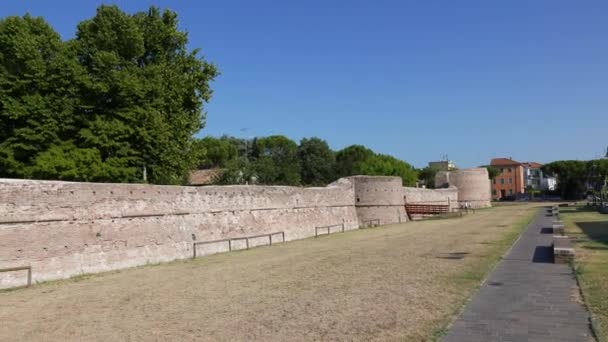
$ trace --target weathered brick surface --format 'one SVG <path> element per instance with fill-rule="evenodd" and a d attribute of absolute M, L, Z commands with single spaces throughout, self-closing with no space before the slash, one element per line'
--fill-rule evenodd
<path fill-rule="evenodd" d="M 473 208 L 483 208 L 491 206 L 491 185 L 486 168 L 473 168 L 450 171 L 442 171 L 437 173 L 435 180 L 436 188 L 451 186 L 458 188 L 458 200 L 461 202 L 467 202 L 471 204 Z"/>
<path fill-rule="evenodd" d="M 418 188 L 404 187 L 403 192 L 404 198 L 407 203 L 438 205 L 449 205 L 451 210 L 459 208 L 458 197 L 458 190 L 456 187 L 452 187 L 439 189 L 430 189 Z"/>
<path fill-rule="evenodd" d="M 360 176 L 355 176 L 346 178 L 354 184 L 355 198 L 354 204 L 361 227 L 366 222 L 373 220 L 379 220 L 381 224 L 387 224 L 407 221 L 407 215 L 405 211 L 402 189 L 402 179 L 397 177 Z"/>
<path fill-rule="evenodd" d="M 341 179 L 323 188 L 303 188 L 280 186 L 221 186 L 193 187 L 21 180 L 0 179 L 0 268 L 32 265 L 34 281 L 60 279 L 83 273 L 98 272 L 191 257 L 194 242 L 240 237 L 284 231 L 286 241 L 314 236 L 315 226 L 344 225 L 345 230 L 355 229 L 372 221 L 381 224 L 407 221 L 403 195 L 407 193 L 423 201 L 451 198 L 457 200 L 461 189 L 424 190 L 403 188 L 400 177 L 355 176 Z M 23 284 L 23 272 L 0 273 L 0 288 Z M 220 243 L 197 247 L 197 255 L 226 250 L 227 245 Z M 263 237 L 251 244 L 267 243 Z"/>
<path fill-rule="evenodd" d="M 0 180 L 0 268 L 31 265 L 33 269 L 33 281 L 39 281 L 64 278 L 83 273 L 97 272 L 192 257 L 192 242 L 214 240 L 284 231 L 286 240 L 299 239 L 314 236 L 314 227 L 344 223 L 346 230 L 358 228 L 359 224 L 354 204 L 354 185 L 348 180 L 342 180 L 324 188 L 267 187 L 261 186 L 183 187 L 146 185 Z M 0 288 L 22 284 L 23 276 L 20 272 L 0 273 Z M 211 245 L 200 249 L 204 252 L 212 252 L 224 247 Z"/>

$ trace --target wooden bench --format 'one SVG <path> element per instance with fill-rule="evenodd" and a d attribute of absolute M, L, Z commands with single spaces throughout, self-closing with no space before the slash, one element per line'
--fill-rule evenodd
<path fill-rule="evenodd" d="M 449 205 L 440 205 L 422 204 L 418 204 L 412 203 L 410 204 L 405 204 L 405 208 L 409 219 L 412 220 L 411 215 L 433 215 L 444 214 L 449 213 L 450 209 L 449 210 Z"/>
<path fill-rule="evenodd" d="M 440 205 L 418 204 L 405 204 L 406 211 L 411 214 L 440 214 L 449 212 L 449 205 Z"/>
<path fill-rule="evenodd" d="M 573 248 L 571 240 L 568 236 L 564 236 L 554 235 L 553 238 L 553 243 L 554 263 L 559 264 L 564 264 L 572 262 L 574 258 L 575 254 L 574 248 Z"/>

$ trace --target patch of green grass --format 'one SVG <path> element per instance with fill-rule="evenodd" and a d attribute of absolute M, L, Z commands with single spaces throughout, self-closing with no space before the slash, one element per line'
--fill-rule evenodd
<path fill-rule="evenodd" d="M 566 226 L 565 233 L 569 235 L 589 238 L 583 242 L 575 244 L 576 256 L 574 261 L 575 273 L 578 279 L 586 305 L 590 311 L 596 332 L 599 341 L 608 341 L 608 215 L 602 214 L 591 208 L 580 206 L 575 207 L 560 208 L 560 215 Z"/>
<path fill-rule="evenodd" d="M 442 328 L 435 330 L 432 335 L 431 338 L 432 341 L 439 341 L 446 335 L 448 331 L 448 327 L 442 327 Z"/>

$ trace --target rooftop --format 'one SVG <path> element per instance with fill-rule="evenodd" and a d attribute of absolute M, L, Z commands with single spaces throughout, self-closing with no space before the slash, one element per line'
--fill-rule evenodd
<path fill-rule="evenodd" d="M 493 160 L 492 158 L 490 165 L 493 166 L 506 166 L 521 165 L 521 163 L 512 159 L 513 158 L 494 158 Z"/>
<path fill-rule="evenodd" d="M 537 169 L 542 167 L 543 165 L 539 163 L 535 162 L 524 162 L 523 165 L 529 168 L 535 168 Z"/>
<path fill-rule="evenodd" d="M 224 170 L 215 168 L 217 169 L 209 169 L 195 170 L 191 171 L 189 181 L 189 185 L 193 185 L 197 186 L 204 185 L 209 185 L 213 183 L 222 172 Z"/>

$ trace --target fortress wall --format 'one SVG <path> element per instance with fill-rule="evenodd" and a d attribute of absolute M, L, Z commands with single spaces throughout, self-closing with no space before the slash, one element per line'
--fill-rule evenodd
<path fill-rule="evenodd" d="M 450 205 L 450 209 L 458 208 L 458 188 L 453 187 L 438 189 L 415 188 L 409 187 L 403 187 L 404 202 L 411 204 L 425 204 L 446 205 Z"/>
<path fill-rule="evenodd" d="M 398 223 L 407 221 L 407 215 L 405 211 L 402 189 L 402 180 L 400 177 L 382 176 L 354 176 L 346 178 L 354 184 L 355 198 L 355 206 L 360 226 L 365 226 L 370 220 L 377 220 L 382 224 Z"/>
<path fill-rule="evenodd" d="M 487 170 L 484 168 L 473 168 L 468 169 L 449 171 L 442 171 L 437 173 L 435 180 L 436 189 L 444 187 L 453 186 L 458 189 L 458 198 L 459 202 L 469 202 L 475 208 L 483 208 L 491 206 L 491 186 Z"/>
<path fill-rule="evenodd" d="M 83 273 L 92 273 L 192 257 L 193 242 L 248 236 L 284 231 L 286 241 L 314 236 L 315 227 L 345 223 L 345 230 L 358 228 L 359 224 L 354 205 L 354 188 L 351 182 L 344 179 L 323 188 L 304 188 L 277 186 L 227 186 L 189 187 L 122 184 L 84 183 L 1 179 L 0 187 L 0 268 L 31 265 L 33 269 L 33 282 L 64 278 Z M 0 273 L 0 288 L 25 284 L 26 272 Z M 197 255 L 227 250 L 227 243 L 198 246 Z M 252 245 L 268 243 L 268 237 L 250 240 Z M 233 244 L 234 249 L 244 248 L 244 240 Z M 281 241 L 281 235 L 273 236 L 275 242 Z"/>
<path fill-rule="evenodd" d="M 436 181 L 442 185 L 459 187 L 433 190 L 426 189 L 404 188 L 400 177 L 355 176 L 341 179 L 326 187 L 306 188 L 279 186 L 220 186 L 194 187 L 22 180 L 0 179 L 0 268 L 32 266 L 33 282 L 66 278 L 79 274 L 100 272 L 193 257 L 193 243 L 279 232 L 284 232 L 286 241 L 314 236 L 316 227 L 343 224 L 345 230 L 356 229 L 370 223 L 389 224 L 407 221 L 404 202 L 441 203 L 456 203 L 467 199 L 477 207 L 490 206 L 490 193 L 486 170 L 461 173 L 438 174 Z M 0 288 L 22 285 L 26 283 L 26 271 L 0 273 Z M 197 246 L 197 256 L 229 250 L 227 241 Z M 250 240 L 251 246 L 268 244 L 268 236 Z M 245 240 L 233 242 L 233 249 L 245 248 Z M 273 242 L 282 241 L 282 235 L 274 235 Z"/>

